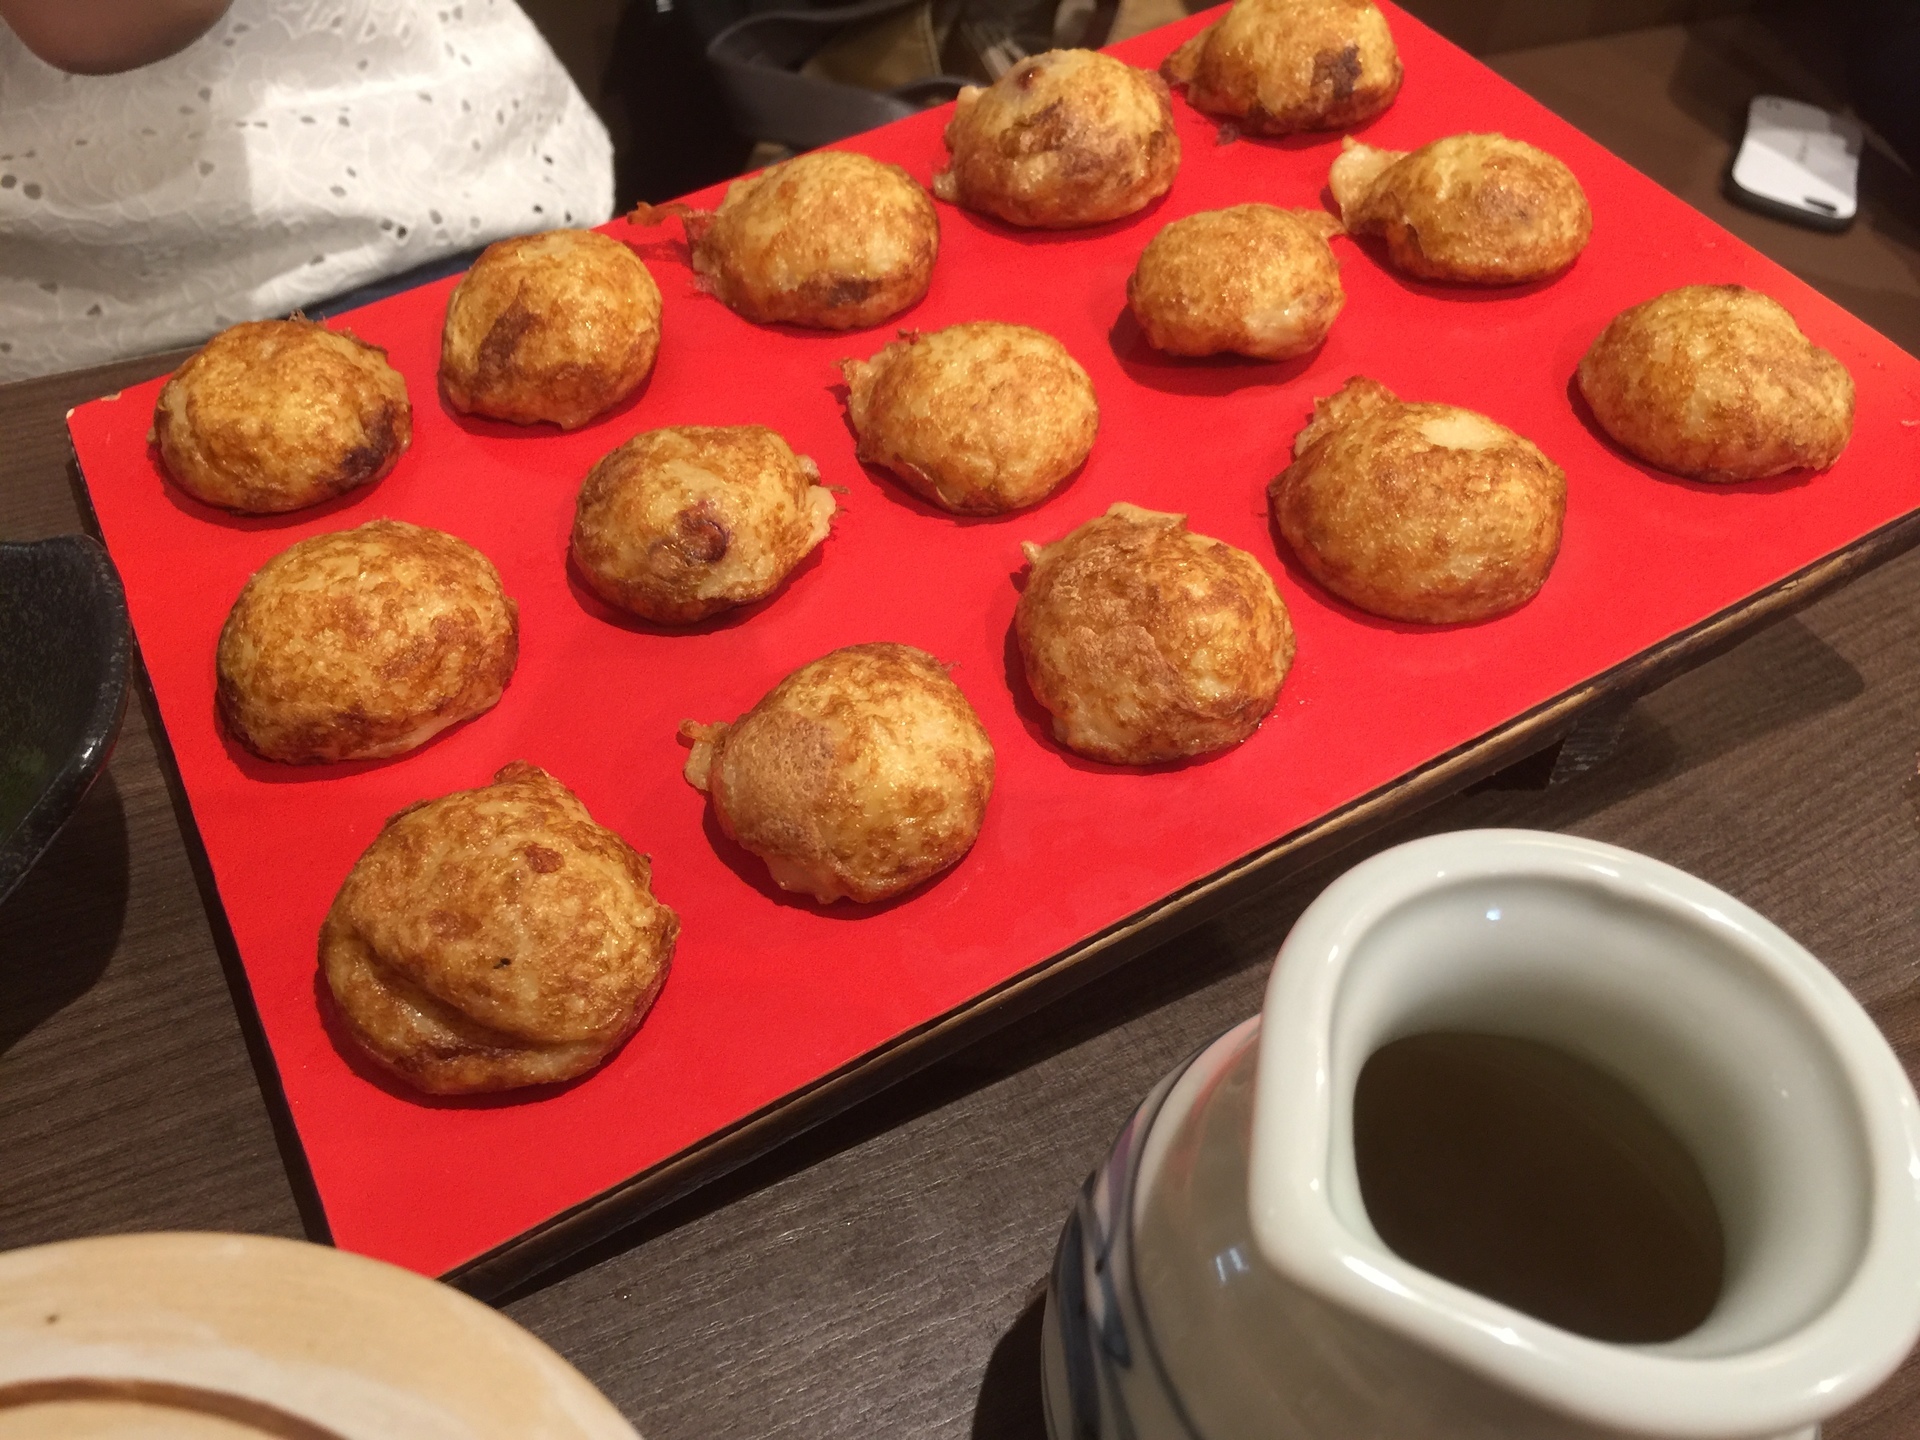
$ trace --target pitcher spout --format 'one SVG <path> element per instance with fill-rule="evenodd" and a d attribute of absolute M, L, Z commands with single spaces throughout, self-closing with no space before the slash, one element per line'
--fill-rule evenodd
<path fill-rule="evenodd" d="M 1387 851 L 1337 881 L 1307 910 L 1282 947 L 1267 992 L 1251 1131 L 1248 1196 L 1252 1231 L 1262 1259 L 1283 1279 L 1501 1388 L 1604 1431 L 1681 1438 L 1793 1435 L 1863 1395 L 1893 1371 L 1920 1330 L 1920 1127 L 1906 1074 L 1868 1017 L 1826 968 L 1763 917 L 1684 872 L 1612 846 L 1535 832 L 1486 831 L 1442 835 Z M 1634 1343 L 1582 1333 L 1411 1260 L 1383 1238 L 1382 1197 L 1369 1207 L 1356 1102 L 1369 1061 L 1418 1036 L 1495 1046 L 1506 1069 L 1554 1055 L 1618 1088 L 1678 1142 L 1676 1162 L 1635 1141 L 1626 1160 L 1668 1193 L 1683 1189 L 1690 1156 L 1721 1240 L 1714 1291 L 1682 1332 Z"/>
<path fill-rule="evenodd" d="M 1484 1440 L 1801 1440 L 1887 1377 L 1920 1334 L 1920 1109 L 1900 1064 L 1862 1009 L 1812 956 L 1751 909 L 1672 867 L 1596 842 L 1523 831 L 1480 831 L 1418 840 L 1360 864 L 1309 906 L 1280 950 L 1260 1017 L 1230 1031 L 1157 1087 L 1088 1184 L 1056 1257 L 1045 1330 L 1049 1424 L 1057 1440 L 1361 1440 Z"/>

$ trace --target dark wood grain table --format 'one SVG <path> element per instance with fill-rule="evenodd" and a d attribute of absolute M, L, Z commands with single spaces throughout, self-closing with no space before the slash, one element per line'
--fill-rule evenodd
<path fill-rule="evenodd" d="M 1037 1298 L 1057 1232 L 1077 1187 L 1152 1081 L 1201 1043 L 1258 1008 L 1268 961 L 1296 915 L 1338 869 L 1385 845 L 1441 829 L 1508 824 L 1579 833 L 1648 852 L 1720 885 L 1780 923 L 1835 969 L 1916 1069 L 1920 1044 L 1920 553 L 1890 563 L 1639 702 L 1610 761 L 1547 790 L 1485 788 L 1453 798 L 1203 925 L 647 1219 L 504 1299 L 504 1308 L 584 1370 L 650 1436 L 1038 1435 Z M 115 1230 L 181 1228 L 311 1234 L 298 1157 L 254 1075 L 259 1046 L 233 1002 L 235 984 L 145 698 L 132 709 L 108 771 L 48 855 L 0 911 L 0 1247 Z M 1762 87 L 1827 101 L 1834 71 L 1819 26 L 1740 18 L 1495 56 L 1496 66 L 1623 155 L 1912 349 L 1920 344 L 1920 186 L 1889 158 L 1870 157 L 1863 221 L 1848 235 L 1826 238 L 1733 210 L 1717 190 L 1748 94 Z M 171 367 L 164 357 L 0 389 L 0 537 L 26 538 L 82 528 L 61 417 L 69 405 Z M 1886 1388 L 1828 1428 L 1830 1439 L 1920 1434 L 1920 1367 L 1910 1363 Z"/>

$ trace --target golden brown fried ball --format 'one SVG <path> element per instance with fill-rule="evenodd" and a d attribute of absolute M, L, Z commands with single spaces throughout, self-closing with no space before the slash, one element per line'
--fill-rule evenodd
<path fill-rule="evenodd" d="M 283 513 L 324 501 L 385 477 L 411 443 L 411 410 L 404 379 L 387 363 L 384 350 L 306 320 L 246 322 L 219 333 L 176 371 L 159 392 L 153 434 L 168 475 L 187 493 L 208 504 L 249 514 Z"/>
<path fill-rule="evenodd" d="M 1403 272 L 1422 278 L 1492 285 L 1526 282 L 1557 274 L 1571 264 L 1587 243 L 1593 221 L 1581 184 L 1560 160 L 1534 147 L 1496 134 L 1464 134 L 1440 139 L 1410 153 L 1376 149 L 1348 139 L 1330 171 L 1329 186 L 1350 234 L 1384 236 L 1390 261 Z"/>
<path fill-rule="evenodd" d="M 728 427 L 671 427 L 641 433 L 607 455 L 591 469 L 578 495 L 571 545 L 573 558 L 595 592 L 614 605 L 658 623 L 687 624 L 767 596 L 826 537 L 837 504 L 810 458 L 795 455 L 779 435 L 761 425 Z"/>
<path fill-rule="evenodd" d="M 938 218 L 927 192 L 903 169 L 851 151 L 819 150 L 795 157 L 731 184 L 718 210 L 685 215 L 694 269 L 722 302 L 747 319 L 840 330 L 876 325 L 919 301 L 928 289 L 939 242 Z"/>
<path fill-rule="evenodd" d="M 1565 504 L 1565 474 L 1527 440 L 1477 413 L 1441 404 L 1402 402 L 1376 381 L 1356 376 L 1334 395 L 1316 401 L 1313 418 L 1295 439 L 1295 461 L 1271 483 L 1269 494 L 1275 524 L 1308 571 L 1336 595 L 1371 613 L 1399 620 L 1439 623 L 1481 620 L 1512 610 L 1531 598 L 1544 582 L 1559 548 Z"/>
<path fill-rule="evenodd" d="M 384 519 L 296 543 L 267 562 L 243 587 L 223 627 L 217 649 L 217 707 L 232 736 L 266 760 L 306 763 L 387 757 L 413 749 L 447 727 L 483 712 L 498 702 L 517 661 L 517 606 L 503 592 L 498 574 L 484 555 L 450 534 Z"/>
<path fill-rule="evenodd" d="M 776 885 L 828 903 L 843 898 L 869 903 L 903 892 L 959 861 L 979 833 L 994 778 L 994 748 L 972 707 L 938 661 L 925 652 L 902 644 L 876 643 L 841 648 L 793 672 L 733 724 L 683 723 L 680 733 L 693 742 L 685 778 L 710 796 L 719 825 L 730 838 L 765 861 Z"/>
<path fill-rule="evenodd" d="M 1148 765 L 1231 747 L 1249 737 L 1271 708 L 1294 656 L 1295 640 L 1288 612 L 1265 568 L 1247 552 L 1187 530 L 1184 516 L 1151 511 L 1121 502 L 1051 545 L 1024 547 L 1032 567 L 1016 612 L 1016 635 L 1030 688 L 1054 719 L 1054 735 L 1070 749 L 1099 761 Z"/>
<path fill-rule="evenodd" d="M 845 360 L 840 367 L 849 387 L 848 408 L 861 460 L 891 470 L 922 496 L 958 514 L 999 514 L 1039 502 L 1080 467 L 1090 451 L 1098 425 L 1098 405 L 1088 375 L 1054 336 L 1023 326 L 989 321 L 958 324 L 936 332 L 907 332 L 867 361 Z"/>
<path fill-rule="evenodd" d="M 594 822 L 583 804 L 560 782 L 530 763 L 512 762 L 489 785 L 413 805 L 390 818 L 349 873 L 320 929 L 320 969 L 349 1033 L 380 1065 L 423 1091 L 440 1094 L 492 1091 L 569 1080 L 594 1068 L 633 1033 L 665 983 L 679 926 L 675 913 L 650 894 L 650 864 L 618 835 Z"/>
<path fill-rule="evenodd" d="M 1832 354 L 1806 340 L 1789 313 L 1771 298 L 1738 285 L 1681 287 L 1621 313 L 1607 325 L 1577 367 L 1579 385 L 1601 426 L 1624 448 L 1658 468 L 1705 481 L 1735 481 L 1759 478 L 1798 468 L 1825 469 L 1849 443 L 1855 391 L 1850 374 Z"/>
<path fill-rule="evenodd" d="M 1128 284 L 1128 303 L 1150 344 L 1172 355 L 1199 356 L 1230 352 L 1267 360 L 1287 360 L 1319 347 L 1346 301 L 1328 237 L 1341 231 L 1338 223 L 1321 211 L 1282 209 L 1266 204 L 1247 204 L 1196 214 L 1167 225 L 1147 245 Z"/>
<path fill-rule="evenodd" d="M 1383 111 L 1398 94 L 1403 70 L 1386 20 L 1372 0 L 1235 0 L 1225 16 L 1176 49 L 1162 65 L 1162 72 L 1172 84 L 1187 86 L 1188 100 L 1201 112 L 1229 120 L 1246 133 L 1271 136 L 1356 125 Z"/>
<path fill-rule="evenodd" d="M 622 402 L 635 391 L 653 369 L 661 337 L 662 296 L 645 265 L 624 243 L 590 230 L 560 230 L 502 240 L 488 246 L 453 290 L 446 314 L 440 369 L 443 392 L 455 410 L 523 424 L 546 421 L 571 431 Z"/>
<path fill-rule="evenodd" d="M 936 196 L 1023 227 L 1066 228 L 1093 225 L 1132 214 L 1167 192 L 1181 159 L 1167 87 L 1160 77 L 1088 50 L 1055 50 L 1020 61 L 991 86 L 962 88 L 944 139 L 951 154 L 947 169 L 933 176 Z"/>

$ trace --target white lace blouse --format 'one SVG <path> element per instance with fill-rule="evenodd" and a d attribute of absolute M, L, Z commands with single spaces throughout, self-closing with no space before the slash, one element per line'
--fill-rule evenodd
<path fill-rule="evenodd" d="M 195 342 L 234 321 L 284 314 L 378 278 L 515 233 L 605 221 L 613 203 L 609 137 L 529 20 L 508 0 L 237 0 L 219 25 L 178 55 L 139 70 L 107 77 L 70 76 L 41 62 L 0 25 L 0 380 L 23 378 Z"/>

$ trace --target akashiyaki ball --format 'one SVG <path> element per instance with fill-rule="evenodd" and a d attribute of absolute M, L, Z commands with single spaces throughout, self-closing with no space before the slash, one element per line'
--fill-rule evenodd
<path fill-rule="evenodd" d="M 651 895 L 651 864 L 615 833 L 597 824 L 567 787 L 534 765 L 513 761 L 489 785 L 414 804 L 390 818 L 350 871 L 325 918 L 319 937 L 320 971 L 350 1038 L 384 1069 L 422 1091 L 438 1094 L 482 1092 L 570 1080 L 596 1067 L 635 1031 L 665 983 L 679 927 L 674 912 Z"/>
<path fill-rule="evenodd" d="M 1566 498 L 1565 474 L 1529 441 L 1478 413 L 1443 404 L 1402 402 L 1382 384 L 1356 376 L 1334 395 L 1316 401 L 1312 419 L 1296 438 L 1293 463 L 1272 482 L 1269 493 L 1275 526 L 1309 572 L 1327 589 L 1360 608 L 1387 618 L 1432 623 L 1476 621 L 1509 611 L 1528 601 L 1543 584 L 1559 549 Z"/>
<path fill-rule="evenodd" d="M 1142 209 L 1170 189 L 1181 155 L 1165 81 L 1093 50 L 1056 50 L 1021 60 L 990 86 L 963 88 L 944 136 L 950 155 L 947 169 L 934 175 L 934 193 L 940 198 L 1020 226 L 1069 229 L 1114 220 Z"/>
<path fill-rule="evenodd" d="M 1854 401 L 1853 379 L 1833 354 L 1808 342 L 1786 310 L 1769 297 L 1736 284 L 1678 288 L 1623 312 L 1608 323 L 1577 368 L 1578 385 L 1602 427 L 1623 447 L 1659 469 L 1702 480 L 1739 482 L 1799 468 L 1821 469 L 1833 463 L 1850 439 Z"/>
<path fill-rule="evenodd" d="M 1536 147 L 1496 134 L 1463 134 L 1442 138 L 1412 152 L 1383 151 L 1348 139 L 1330 171 L 1328 184 L 1349 234 L 1383 236 L 1390 262 L 1406 274 L 1426 279 L 1490 285 L 1512 284 L 1547 278 L 1568 268 L 1586 245 L 1593 222 L 1582 186 L 1564 163 Z"/>
<path fill-rule="evenodd" d="M 662 295 L 645 265 L 625 244 L 598 232 L 574 229 L 511 238 L 489 244 L 451 293 L 445 321 L 439 374 L 443 391 L 454 410 L 517 423 L 551 422 L 564 430 L 575 429 L 627 399 L 651 373 L 661 340 Z"/>
<path fill-rule="evenodd" d="M 837 503 L 811 460 L 793 453 L 781 436 L 764 426 L 672 427 L 643 432 L 602 458 L 589 473 L 577 497 L 570 553 L 592 589 L 611 604 L 658 623 L 687 624 L 767 596 L 827 535 Z"/>
<path fill-rule="evenodd" d="M 693 744 L 684 772 L 689 782 L 708 795 L 723 833 L 765 862 L 776 885 L 828 903 L 844 898 L 870 903 L 902 893 L 959 861 L 978 836 L 994 780 L 994 748 L 971 705 L 936 658 L 902 643 L 845 646 L 792 672 L 738 720 L 720 724 L 683 723 L 680 733 Z"/>
<path fill-rule="evenodd" d="M 1189 102 L 1199 111 L 1228 121 L 1247 134 L 1273 136 L 1357 125 L 1385 110 L 1399 91 L 1403 71 L 1385 17 L 1371 0 L 1235 0 L 1224 16 L 1175 50 L 1162 65 L 1162 72 L 1171 83 L 1185 87 Z"/>
<path fill-rule="evenodd" d="M 325 501 L 376 481 L 389 473 L 412 441 L 412 414 L 405 381 L 387 362 L 384 350 L 317 323 L 294 319 L 242 323 L 219 333 L 180 367 L 160 390 L 153 421 L 153 437 L 166 472 L 183 491 L 207 504 L 249 514 L 283 513 Z"/>
<path fill-rule="evenodd" d="M 732 183 L 716 212 L 689 212 L 684 217 L 695 272 L 718 299 L 748 320 L 839 330 L 873 326 L 913 305 L 927 292 L 939 244 L 938 220 L 930 196 L 905 170 L 858 153 L 818 149 Z"/>
<path fill-rule="evenodd" d="M 1025 546 L 1031 569 L 1016 609 L 1015 632 L 1029 687 L 1052 716 L 1055 738 L 1083 756 L 1118 764 L 1146 764 L 1189 757 L 1235 745 L 1251 736 L 1273 705 L 1296 647 L 1290 617 L 1270 575 L 1252 555 L 1187 529 L 1184 516 L 1151 511 L 1122 502 L 1052 544 Z"/>
<path fill-rule="evenodd" d="M 1287 210 L 1264 204 L 1247 204 L 1196 214 L 1168 224 L 1147 244 L 1127 285 L 1128 304 L 1150 345 L 1177 356 L 1202 356 L 1230 352 L 1267 360 L 1285 360 L 1309 353 L 1321 344 L 1345 303 L 1338 263 L 1327 240 L 1341 227 L 1321 210 Z"/>
<path fill-rule="evenodd" d="M 269 560 L 243 587 L 222 629 L 216 652 L 217 706 L 228 732 L 260 757 L 290 764 L 388 757 L 415 748 L 445 728 L 488 710 L 499 700 L 517 663 L 518 611 L 488 559 L 465 542 L 439 531 L 385 519 L 300 541 Z"/>
<path fill-rule="evenodd" d="M 1053 491 L 1085 461 L 1095 438 L 1100 412 L 1089 377 L 1060 342 L 1042 331 L 1014 324 L 980 320 L 930 332 L 908 332 L 866 361 L 844 360 L 841 369 L 849 387 L 848 408 L 861 460 L 888 469 L 926 499 L 961 514 L 997 514 L 1034 504 Z"/>

